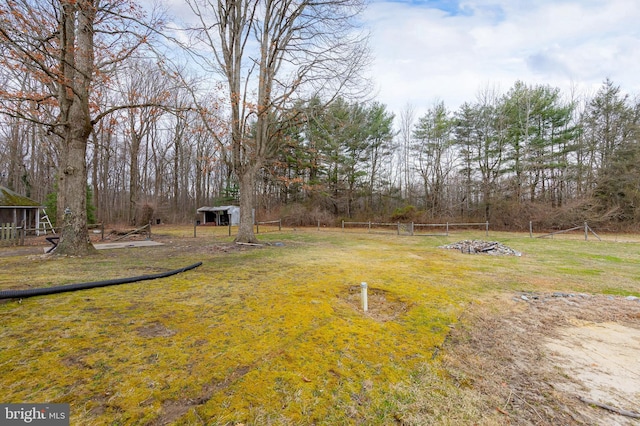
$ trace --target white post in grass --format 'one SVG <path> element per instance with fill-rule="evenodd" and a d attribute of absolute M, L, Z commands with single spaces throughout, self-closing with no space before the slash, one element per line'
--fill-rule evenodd
<path fill-rule="evenodd" d="M 368 302 L 367 287 L 367 283 L 362 281 L 361 286 L 362 308 L 364 312 L 368 312 Z"/>

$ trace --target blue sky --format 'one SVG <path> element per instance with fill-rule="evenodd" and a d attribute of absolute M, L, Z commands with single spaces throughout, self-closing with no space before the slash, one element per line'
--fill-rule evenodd
<path fill-rule="evenodd" d="M 624 91 L 633 95 L 640 93 L 640 1 L 631 0 L 372 0 L 363 18 L 371 33 L 371 47 L 374 58 L 371 74 L 377 89 L 378 99 L 398 114 L 408 102 L 420 113 L 441 100 L 454 111 L 464 101 L 473 102 L 480 91 L 489 88 L 505 93 L 518 79 L 530 84 L 548 84 L 561 89 L 564 94 L 592 95 L 607 76 Z"/>
<path fill-rule="evenodd" d="M 446 13 L 449 16 L 466 16 L 473 15 L 474 11 L 474 5 L 470 2 L 454 0 L 387 0 L 387 3 L 395 3 L 407 5 L 417 9 L 426 9 L 439 10 Z M 487 2 L 483 7 L 485 10 L 494 14 L 498 20 L 502 17 L 502 9 L 499 4 Z"/>
<path fill-rule="evenodd" d="M 443 11 L 452 16 L 468 13 L 468 9 L 466 9 L 464 4 L 456 0 L 389 0 L 390 3 L 408 4 L 414 7 L 421 8 L 437 9 Z"/>

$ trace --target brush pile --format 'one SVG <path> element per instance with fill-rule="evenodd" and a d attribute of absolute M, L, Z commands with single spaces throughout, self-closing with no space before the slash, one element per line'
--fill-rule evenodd
<path fill-rule="evenodd" d="M 471 240 L 466 240 L 438 247 L 439 248 L 459 250 L 463 253 L 472 254 L 505 255 L 521 256 L 521 253 L 498 242 L 493 241 Z"/>

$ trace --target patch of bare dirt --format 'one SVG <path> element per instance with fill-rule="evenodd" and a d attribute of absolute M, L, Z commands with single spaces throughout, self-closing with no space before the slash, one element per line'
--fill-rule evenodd
<path fill-rule="evenodd" d="M 163 245 L 153 247 L 154 252 L 163 255 L 169 255 L 173 253 L 190 253 L 210 255 L 225 254 L 254 250 L 263 248 L 284 246 L 284 243 L 240 244 L 232 242 L 213 241 L 208 238 L 200 238 L 176 237 L 160 234 L 153 234 L 149 241 L 146 234 L 133 234 L 117 241 L 119 245 L 128 248 L 138 247 L 138 243 L 151 242 L 159 243 Z M 23 256 L 36 256 L 46 258 L 43 253 L 52 246 L 45 238 L 50 235 L 37 237 L 32 236 L 25 239 L 25 246 L 0 246 L 0 257 Z M 105 240 L 101 239 L 100 235 L 90 234 L 91 241 L 96 244 L 105 246 L 115 242 L 116 235 L 113 230 L 111 234 L 105 232 Z M 104 256 L 111 256 L 110 250 L 100 252 Z"/>
<path fill-rule="evenodd" d="M 502 413 L 505 424 L 526 425 L 640 425 L 640 419 L 634 417 L 640 410 L 640 302 L 619 297 L 557 294 L 519 294 L 513 297 L 498 296 L 492 301 L 473 304 L 466 312 L 457 328 L 452 331 L 442 352 L 443 362 L 452 377 L 461 386 L 470 388 L 484 396 L 487 408 Z"/>
<path fill-rule="evenodd" d="M 277 245 L 278 244 L 241 244 L 233 242 L 212 242 L 210 239 L 200 238 L 195 239 L 191 238 L 174 238 L 154 236 L 152 240 L 164 243 L 164 247 L 158 247 L 159 251 L 166 252 L 192 253 L 210 255 L 221 255 L 239 252 L 249 251 Z"/>
<path fill-rule="evenodd" d="M 25 256 L 41 254 L 43 253 L 43 249 L 40 247 L 31 246 L 27 247 L 21 247 L 9 246 L 7 247 L 0 247 L 0 257 Z"/>
<path fill-rule="evenodd" d="M 398 299 L 392 294 L 383 289 L 371 288 L 367 288 L 368 310 L 364 314 L 380 322 L 385 322 L 393 320 L 407 312 L 409 305 L 405 302 Z M 359 286 L 350 286 L 346 294 L 340 296 L 355 309 L 362 312 L 362 298 L 361 287 Z"/>
<path fill-rule="evenodd" d="M 163 402 L 160 416 L 149 424 L 153 426 L 161 426 L 173 424 L 178 419 L 188 412 L 192 408 L 204 404 L 212 397 L 214 393 L 227 388 L 243 377 L 252 370 L 252 366 L 242 366 L 231 372 L 224 380 L 215 380 L 205 385 L 202 390 L 199 396 L 191 399 L 187 398 L 180 400 L 167 400 Z M 153 401 L 146 401 L 147 404 L 151 404 Z"/>
<path fill-rule="evenodd" d="M 590 321 L 574 320 L 573 326 L 561 328 L 558 338 L 548 340 L 546 346 L 549 351 L 550 359 L 560 372 L 576 379 L 576 381 L 558 385 L 560 390 L 578 396 L 583 402 L 614 411 L 636 411 L 636 418 L 640 419 L 640 346 L 640 327 L 613 322 L 605 322 L 599 323 Z M 577 407 L 584 415 L 589 416 L 591 412 L 588 406 Z M 611 418 L 611 424 L 624 424 L 621 418 Z"/>
<path fill-rule="evenodd" d="M 177 333 L 173 330 L 169 329 L 162 324 L 158 322 L 154 322 L 137 328 L 136 329 L 137 334 L 142 337 L 171 337 Z"/>

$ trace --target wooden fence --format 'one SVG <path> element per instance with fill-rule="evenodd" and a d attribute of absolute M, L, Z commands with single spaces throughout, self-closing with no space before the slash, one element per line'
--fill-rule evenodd
<path fill-rule="evenodd" d="M 25 233 L 23 227 L 18 227 L 13 223 L 5 223 L 0 225 L 0 244 L 5 245 L 24 245 Z"/>
<path fill-rule="evenodd" d="M 449 236 L 449 230 L 455 227 L 466 228 L 479 227 L 485 231 L 485 235 L 488 236 L 489 230 L 489 222 L 469 223 L 445 223 L 433 224 L 405 223 L 398 222 L 390 223 L 364 222 L 354 222 L 342 221 L 342 231 L 344 232 L 345 228 L 366 229 L 368 233 L 376 232 L 380 232 L 384 233 L 386 229 L 399 235 L 422 236 Z M 434 233 L 427 230 L 435 228 L 442 228 L 444 232 Z M 320 229 L 320 225 L 318 222 L 318 229 Z"/>
<path fill-rule="evenodd" d="M 600 236 L 593 231 L 586 221 L 585 221 L 583 226 L 578 226 L 568 229 L 553 232 L 543 235 L 535 237 L 538 238 L 542 238 L 551 237 L 552 239 L 554 235 L 556 235 L 576 231 L 580 230 L 580 231 L 584 230 L 584 238 L 586 242 L 590 231 L 600 242 L 601 240 Z M 533 228 L 531 220 L 529 224 L 529 229 L 530 237 L 533 238 Z"/>

